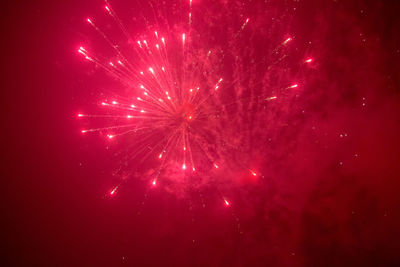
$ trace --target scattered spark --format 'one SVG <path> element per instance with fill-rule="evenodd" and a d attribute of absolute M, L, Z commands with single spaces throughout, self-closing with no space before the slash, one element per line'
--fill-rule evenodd
<path fill-rule="evenodd" d="M 226 200 L 228 199 L 224 199 L 224 202 L 226 206 L 229 206 L 230 204 L 231 203 Z"/>
<path fill-rule="evenodd" d="M 118 186 L 117 186 L 110 191 L 110 196 L 111 196 L 115 195 L 118 188 Z"/>
<path fill-rule="evenodd" d="M 289 42 L 293 40 L 291 37 L 288 38 L 281 44 L 285 45 Z"/>

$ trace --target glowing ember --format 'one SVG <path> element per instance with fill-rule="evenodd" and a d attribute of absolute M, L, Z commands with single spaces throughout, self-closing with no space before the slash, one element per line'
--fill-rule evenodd
<path fill-rule="evenodd" d="M 111 190 L 110 195 L 111 196 L 115 195 L 118 188 L 118 186 L 117 186 Z"/>
<path fill-rule="evenodd" d="M 224 198 L 225 205 L 228 206 L 231 204 L 225 199 Z"/>

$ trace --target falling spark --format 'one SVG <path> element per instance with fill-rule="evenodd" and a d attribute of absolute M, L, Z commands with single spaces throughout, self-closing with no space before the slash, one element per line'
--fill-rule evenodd
<path fill-rule="evenodd" d="M 118 188 L 118 186 L 117 186 L 111 190 L 110 195 L 111 196 L 115 195 Z"/>
<path fill-rule="evenodd" d="M 229 206 L 231 204 L 225 199 L 224 198 L 224 202 L 226 206 Z"/>
<path fill-rule="evenodd" d="M 275 96 L 271 96 L 273 97 L 269 97 L 264 100 L 268 101 L 277 99 L 277 97 Z"/>
<path fill-rule="evenodd" d="M 289 42 L 293 40 L 292 39 L 291 37 L 288 38 L 281 44 L 285 45 Z"/>

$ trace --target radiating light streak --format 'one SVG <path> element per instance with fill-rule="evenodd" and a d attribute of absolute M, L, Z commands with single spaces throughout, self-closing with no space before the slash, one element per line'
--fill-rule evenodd
<path fill-rule="evenodd" d="M 207 77 L 209 84 L 200 90 L 199 84 L 201 75 L 209 75 L 210 71 L 206 69 L 208 61 L 213 56 L 219 54 L 210 51 L 203 52 L 203 60 L 198 64 L 193 64 L 193 71 L 186 76 L 187 70 L 182 63 L 182 78 L 177 73 L 176 66 L 171 65 L 169 50 L 180 51 L 184 62 L 192 49 L 192 31 L 191 27 L 192 17 L 192 0 L 189 0 L 189 27 L 185 27 L 188 33 L 181 33 L 182 46 L 175 47 L 179 40 L 169 42 L 166 48 L 166 39 L 157 30 L 139 40 L 132 42 L 131 37 L 110 5 L 107 0 L 104 7 L 108 14 L 113 18 L 130 42 L 135 54 L 135 60 L 125 57 L 119 45 L 113 42 L 101 29 L 97 27 L 92 18 L 86 18 L 87 22 L 93 27 L 116 52 L 116 56 L 107 61 L 101 57 L 89 52 L 82 46 L 78 48 L 78 53 L 104 70 L 114 78 L 132 90 L 132 97 L 127 100 L 116 97 L 113 101 L 106 100 L 101 103 L 105 110 L 110 110 L 109 114 L 97 115 L 78 113 L 77 118 L 103 118 L 118 121 L 125 119 L 132 123 L 120 124 L 107 127 L 92 128 L 81 130 L 82 133 L 93 132 L 98 132 L 109 139 L 114 139 L 129 133 L 136 134 L 141 131 L 148 131 L 140 138 L 143 143 L 138 150 L 142 152 L 144 148 L 151 152 L 154 158 L 158 158 L 160 164 L 157 175 L 151 182 L 154 187 L 165 162 L 176 161 L 182 163 L 182 170 L 190 169 L 196 171 L 194 155 L 198 157 L 202 152 L 208 161 L 209 167 L 223 170 L 230 167 L 224 159 L 209 152 L 206 146 L 207 140 L 202 134 L 202 127 L 212 127 L 212 122 L 220 118 L 216 111 L 225 109 L 229 104 L 223 102 L 219 95 L 234 85 L 238 85 L 241 81 L 229 81 L 229 75 L 222 86 L 222 77 L 215 84 L 216 76 Z M 278 60 L 274 59 L 273 64 L 278 64 L 286 58 L 286 52 L 280 51 L 289 49 L 281 48 L 294 39 L 289 37 L 283 41 L 278 41 L 274 53 L 279 55 Z M 152 133 L 162 132 L 161 140 L 157 140 L 159 145 L 145 144 L 145 140 L 150 139 Z M 248 24 L 251 19 L 247 18 L 236 32 L 235 39 Z M 276 95 L 268 97 L 256 96 L 261 100 L 269 101 L 277 99 Z M 228 150 L 223 146 L 218 146 L 220 154 L 224 154 Z M 300 86 L 296 83 L 285 88 L 290 89 Z M 311 63 L 314 59 L 306 58 L 303 63 Z M 203 126 L 198 126 L 200 121 L 210 123 Z M 250 170 L 250 175 L 259 176 L 255 171 Z M 177 38 L 176 35 L 165 34 L 169 38 Z M 229 202 L 224 198 L 225 205 L 230 206 Z M 111 194 L 115 193 L 118 187 L 114 187 Z M 204 166 L 199 166 L 200 173 Z M 133 154 L 141 155 L 138 151 Z M 246 76 L 245 72 L 240 75 Z"/>

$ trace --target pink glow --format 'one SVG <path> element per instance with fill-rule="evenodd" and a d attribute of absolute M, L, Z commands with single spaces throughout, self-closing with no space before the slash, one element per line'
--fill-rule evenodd
<path fill-rule="evenodd" d="M 98 261 L 91 265 L 161 265 L 178 266 L 192 263 L 207 266 L 222 264 L 294 266 L 302 265 L 329 266 L 331 258 L 341 267 L 348 261 L 360 265 L 376 262 L 390 263 L 397 254 L 389 241 L 398 224 L 396 185 L 399 169 L 395 155 L 400 150 L 397 119 L 400 108 L 396 91 L 399 80 L 399 37 L 395 33 L 400 23 L 395 10 L 388 1 L 311 1 L 193 1 L 123 1 L 103 0 L 88 14 L 91 3 L 59 5 L 57 1 L 32 4 L 40 13 L 31 15 L 31 5 L 18 5 L 18 16 L 3 24 L 16 36 L 25 35 L 34 42 L 12 41 L 15 52 L 7 54 L 32 73 L 11 70 L 10 84 L 18 87 L 25 99 L 15 98 L 8 103 L 14 111 L 6 114 L 8 121 L 15 125 L 16 137 L 23 136 L 23 143 L 5 149 L 18 156 L 18 149 L 27 150 L 29 161 L 19 160 L 10 172 L 18 174 L 16 186 L 25 184 L 22 178 L 47 173 L 49 177 L 34 177 L 27 183 L 38 195 L 52 184 L 52 194 L 32 203 L 40 211 L 44 204 L 53 206 L 43 210 L 60 210 L 60 214 L 43 214 L 39 217 L 63 223 L 58 229 L 70 229 L 70 210 L 80 205 L 72 219 L 74 236 L 56 233 L 59 242 L 41 228 L 26 239 L 26 232 L 11 231 L 10 240 L 28 245 L 40 243 L 44 237 L 64 249 L 49 258 L 53 262 L 89 249 L 89 253 L 78 253 L 77 262 Z M 27 254 L 39 260 L 48 259 L 46 243 Z M 77 193 L 61 203 L 50 197 L 65 196 L 68 190 Z M 30 25 L 21 29 L 14 22 L 22 19 Z M 27 119 L 27 124 L 9 117 L 14 114 Z M 71 29 L 82 14 L 80 29 Z M 29 199 L 31 193 L 22 189 L 20 196 Z M 26 222 L 35 229 L 40 221 Z M 71 120 L 59 115 L 69 111 Z M 49 129 L 43 134 L 35 133 L 42 128 Z M 31 167 L 44 169 L 40 172 L 30 171 Z M 85 227 L 74 227 L 83 221 Z"/>
<path fill-rule="evenodd" d="M 174 182 L 179 185 L 189 176 L 199 180 L 201 185 L 213 182 L 212 175 L 218 176 L 221 184 L 238 183 L 234 171 L 242 174 L 250 171 L 251 176 L 261 176 L 245 167 L 259 152 L 261 158 L 266 148 L 254 146 L 248 142 L 249 132 L 255 131 L 262 140 L 268 140 L 269 134 L 274 135 L 275 126 L 286 125 L 284 119 L 270 114 L 281 109 L 289 110 L 288 105 L 296 90 L 282 90 L 299 87 L 290 81 L 305 81 L 300 69 L 294 76 L 291 68 L 305 67 L 304 62 L 309 63 L 313 60 L 302 55 L 294 55 L 297 62 L 293 63 L 290 57 L 298 51 L 282 47 L 294 39 L 284 33 L 284 24 L 276 36 L 268 36 L 268 31 L 263 32 L 270 40 L 268 46 L 259 48 L 250 43 L 252 38 L 242 39 L 257 33 L 258 18 L 254 20 L 254 29 L 244 29 L 250 19 L 246 14 L 252 13 L 245 10 L 234 21 L 241 21 L 242 25 L 226 25 L 227 37 L 221 36 L 221 41 L 226 38 L 227 44 L 220 43 L 220 47 L 210 45 L 215 36 L 205 34 L 201 36 L 197 31 L 210 24 L 195 16 L 199 10 L 192 10 L 192 6 L 184 8 L 183 18 L 189 13 L 189 21 L 179 22 L 167 32 L 170 40 L 168 49 L 162 33 L 154 30 L 157 24 L 141 29 L 123 25 L 123 20 L 116 15 L 121 11 L 117 9 L 115 14 L 107 0 L 105 8 L 111 16 L 95 25 L 91 19 L 87 19 L 99 38 L 104 38 L 103 43 L 113 54 L 109 57 L 94 50 L 89 55 L 82 46 L 77 51 L 93 62 L 96 68 L 102 69 L 117 82 L 100 94 L 104 100 L 100 105 L 109 107 L 86 115 L 79 113 L 77 117 L 87 117 L 93 119 L 93 126 L 81 133 L 91 132 L 110 139 L 118 139 L 122 148 L 126 148 L 135 159 L 124 165 L 118 161 L 127 172 L 135 172 L 129 168 L 140 167 L 142 176 L 155 186 L 160 175 L 169 182 L 163 183 L 171 193 L 176 189 Z M 246 118 L 252 117 L 252 111 L 258 115 L 253 118 L 272 125 L 267 130 L 260 126 L 260 121 L 250 124 Z M 261 64 L 257 76 L 251 72 L 255 64 Z M 248 154 L 233 150 L 243 144 L 243 151 L 255 151 Z M 225 54 L 240 64 L 222 60 Z M 271 81 L 270 73 L 276 73 L 281 79 Z M 233 155 L 242 153 L 243 162 Z M 107 150 L 117 146 L 111 146 L 112 140 L 107 144 Z M 273 103 L 265 102 L 278 98 L 281 100 Z M 248 174 L 239 176 L 248 180 Z M 224 198 L 225 205 L 230 206 L 229 202 Z M 243 54 L 250 58 L 243 61 Z M 132 48 L 125 45 L 133 42 Z M 183 171 L 176 172 L 180 165 Z M 200 92 L 198 84 L 204 86 Z M 104 85 L 99 81 L 100 90 Z M 191 14 L 195 23 L 192 25 Z M 278 59 L 283 62 L 274 63 Z"/>

